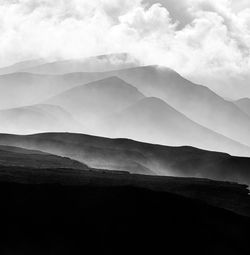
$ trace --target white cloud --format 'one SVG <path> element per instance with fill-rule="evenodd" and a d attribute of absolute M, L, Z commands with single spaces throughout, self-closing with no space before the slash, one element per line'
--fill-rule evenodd
<path fill-rule="evenodd" d="M 82 57 L 113 52 L 128 52 L 136 56 L 145 64 L 158 64 L 168 66 L 197 82 L 206 84 L 215 90 L 228 96 L 250 93 L 250 87 L 245 84 L 249 81 L 250 55 L 250 7 L 249 1 L 239 0 L 135 0 L 74 0 L 70 1 L 64 0 L 0 0 L 0 65 L 8 64 L 12 62 L 38 57 L 58 59 Z"/>

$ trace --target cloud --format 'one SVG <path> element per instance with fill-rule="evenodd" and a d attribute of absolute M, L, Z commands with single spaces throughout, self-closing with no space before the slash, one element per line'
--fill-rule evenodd
<path fill-rule="evenodd" d="M 70 1 L 64 0 L 1 0 L 0 5 L 0 65 L 5 65 L 26 59 L 37 58 L 60 59 L 77 58 L 113 52 L 128 52 L 138 58 L 144 64 L 157 64 L 170 67 L 196 82 L 205 84 L 218 92 L 228 96 L 246 94 L 250 95 L 250 88 L 247 84 L 249 80 L 250 54 L 250 4 L 243 0 L 138 0 L 134 1 L 128 0 L 74 0 Z"/>

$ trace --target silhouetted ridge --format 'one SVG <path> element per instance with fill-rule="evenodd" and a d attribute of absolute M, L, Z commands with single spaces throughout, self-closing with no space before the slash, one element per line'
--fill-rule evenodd
<path fill-rule="evenodd" d="M 126 139 L 112 139 L 81 134 L 65 133 L 43 133 L 41 134 L 23 136 L 0 134 L 0 144 L 28 148 L 28 149 L 44 151 L 50 153 L 71 158 L 86 164 L 90 167 L 95 168 L 129 171 L 132 173 L 148 174 L 150 170 L 152 174 L 180 176 L 199 177 L 221 180 L 235 181 L 236 182 L 250 184 L 250 175 L 249 168 L 250 158 L 233 157 L 227 154 L 207 151 L 185 146 L 186 147 L 173 147 L 150 144 L 142 143 Z"/>
<path fill-rule="evenodd" d="M 138 89 L 116 76 L 112 76 L 107 78 L 92 82 L 82 86 L 102 89 L 107 90 L 107 89 L 112 90 L 112 89 L 115 90 L 121 89 L 137 93 L 139 93 L 143 96 L 138 90 Z"/>
<path fill-rule="evenodd" d="M 167 104 L 166 103 L 166 102 L 156 97 L 147 97 L 139 101 L 136 105 L 130 107 L 133 108 L 143 108 L 145 110 L 151 111 L 155 111 L 164 109 L 164 108 L 169 110 L 169 109 L 174 111 L 177 112 L 176 110 Z"/>

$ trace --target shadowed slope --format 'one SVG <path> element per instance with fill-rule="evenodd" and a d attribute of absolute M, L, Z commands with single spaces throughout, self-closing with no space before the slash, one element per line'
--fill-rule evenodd
<path fill-rule="evenodd" d="M 35 150 L 29 150 L 17 147 L 8 146 L 4 146 L 0 145 L 0 166 L 17 167 L 25 167 L 38 169 L 55 168 L 62 168 L 83 169 L 88 170 L 89 168 L 84 164 L 69 158 L 62 157 Z"/>
<path fill-rule="evenodd" d="M 227 180 L 250 184 L 250 158 L 233 157 L 227 154 L 205 151 L 190 147 L 172 147 L 149 144 L 142 143 L 125 139 L 112 139 L 90 136 L 79 134 L 55 133 L 49 133 L 47 134 L 41 134 L 26 136 L 4 135 L 0 135 L 0 144 L 16 146 L 40 150 L 63 156 L 66 156 L 81 161 L 94 168 L 98 168 L 118 170 L 125 170 L 136 173 L 143 173 L 138 165 L 148 169 L 153 173 L 162 175 L 185 176 L 202 177 L 219 180 Z"/>
<path fill-rule="evenodd" d="M 29 183 L 22 184 L 14 183 L 13 178 L 6 182 L 1 181 L 0 190 L 0 213 L 2 218 L 0 233 L 0 252 L 4 254 L 24 254 L 28 255 L 37 254 L 43 255 L 48 254 L 58 255 L 69 254 L 116 254 L 144 254 L 160 254 L 164 251 L 173 255 L 188 253 L 198 255 L 202 254 L 206 255 L 223 254 L 232 255 L 250 254 L 248 235 L 250 226 L 249 218 L 234 213 L 194 198 L 188 198 L 159 190 L 155 191 L 144 187 L 148 185 L 157 189 L 162 187 L 154 181 L 148 183 L 139 176 L 135 177 L 136 181 L 126 186 L 122 185 L 123 180 L 128 177 L 119 175 L 73 176 L 60 174 L 44 179 L 43 174 L 27 175 L 31 177 Z M 198 184 L 193 180 L 189 180 L 189 186 L 193 187 L 194 193 L 207 193 L 207 198 L 224 197 L 222 207 L 233 195 L 236 201 L 247 201 L 240 187 L 233 187 L 233 185 L 215 184 L 208 181 Z M 172 184 L 178 186 L 178 180 L 162 180 L 162 186 L 167 187 Z M 60 177 L 72 185 L 58 185 Z M 42 179 L 44 184 L 36 184 Z M 79 179 L 84 182 L 79 184 Z M 56 182 L 49 182 L 56 179 Z"/>

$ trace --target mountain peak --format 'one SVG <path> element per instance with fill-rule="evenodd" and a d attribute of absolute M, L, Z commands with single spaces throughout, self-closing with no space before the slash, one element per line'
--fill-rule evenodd
<path fill-rule="evenodd" d="M 137 88 L 128 83 L 116 76 L 111 76 L 97 81 L 91 82 L 85 85 L 79 86 L 83 88 L 94 89 L 109 90 L 113 90 L 117 91 L 120 90 L 125 91 L 129 91 L 141 95 L 141 98 L 145 97 L 144 96 Z"/>

